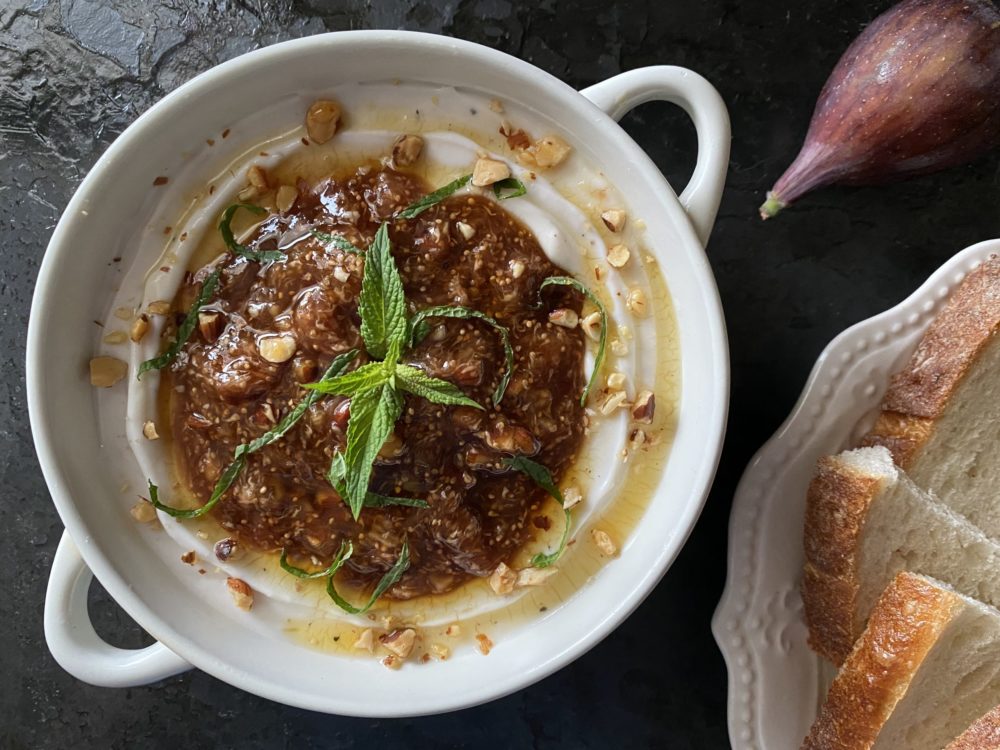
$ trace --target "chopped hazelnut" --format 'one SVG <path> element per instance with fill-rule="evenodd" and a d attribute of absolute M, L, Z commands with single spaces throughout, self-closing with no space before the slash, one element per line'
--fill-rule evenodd
<path fill-rule="evenodd" d="M 574 310 L 563 308 L 552 310 L 549 314 L 549 321 L 555 325 L 571 329 L 576 327 L 580 321 L 578 315 Z"/>
<path fill-rule="evenodd" d="M 570 509 L 582 501 L 582 493 L 577 487 L 572 486 L 562 490 L 563 500 L 564 501 L 563 506 L 564 509 Z"/>
<path fill-rule="evenodd" d="M 450 649 L 445 645 L 437 643 L 432 643 L 430 647 L 431 652 L 441 661 L 447 660 L 450 656 Z"/>
<path fill-rule="evenodd" d="M 269 362 L 277 364 L 285 362 L 292 358 L 297 348 L 297 341 L 292 335 L 272 335 L 261 337 L 258 341 L 258 349 L 262 358 Z"/>
<path fill-rule="evenodd" d="M 416 633 L 414 629 L 410 628 L 397 629 L 387 634 L 380 636 L 379 640 L 383 647 L 402 659 L 406 658 L 412 653 L 416 638 Z"/>
<path fill-rule="evenodd" d="M 630 252 L 627 246 L 620 244 L 615 244 L 608 252 L 607 258 L 610 265 L 616 268 L 621 268 L 626 265 L 630 258 Z"/>
<path fill-rule="evenodd" d="M 607 377 L 607 385 L 610 390 L 619 391 L 625 389 L 626 381 L 626 374 L 619 372 L 614 372 Z"/>
<path fill-rule="evenodd" d="M 609 557 L 614 557 L 618 551 L 617 547 L 607 532 L 597 529 L 592 529 L 591 536 L 596 546 L 602 555 Z"/>
<path fill-rule="evenodd" d="M 558 572 L 558 568 L 552 567 L 542 568 L 530 567 L 519 571 L 516 583 L 517 588 L 526 587 L 539 586 L 543 584 L 550 578 Z"/>
<path fill-rule="evenodd" d="M 423 139 L 417 135 L 408 134 L 399 136 L 395 141 L 392 148 L 392 159 L 395 166 L 409 166 L 416 162 L 420 156 L 424 143 Z"/>
<path fill-rule="evenodd" d="M 315 359 L 307 358 L 299 358 L 294 362 L 293 369 L 297 383 L 308 383 L 313 381 L 318 373 L 318 364 Z"/>
<path fill-rule="evenodd" d="M 100 356 L 90 360 L 90 381 L 93 386 L 107 388 L 116 384 L 126 376 L 128 369 L 127 363 L 116 358 L 105 356 Z"/>
<path fill-rule="evenodd" d="M 519 152 L 518 158 L 523 164 L 544 169 L 558 166 L 567 158 L 573 148 L 558 136 L 550 135 L 537 140 L 532 146 Z"/>
<path fill-rule="evenodd" d="M 475 164 L 471 181 L 474 186 L 481 187 L 488 186 L 510 177 L 511 173 L 507 164 L 498 160 L 487 158 L 479 158 Z"/>
<path fill-rule="evenodd" d="M 489 578 L 489 585 L 496 594 L 501 595 L 507 594 L 512 592 L 517 581 L 518 573 L 504 563 L 502 561 L 493 572 Z"/>
<path fill-rule="evenodd" d="M 489 654 L 494 645 L 493 643 L 487 635 L 480 633 L 476 635 L 478 649 L 484 656 Z"/>
<path fill-rule="evenodd" d="M 461 635 L 461 628 L 459 624 L 455 623 L 451 624 L 445 629 L 444 634 L 449 637 L 457 637 Z"/>
<path fill-rule="evenodd" d="M 609 209 L 601 214 L 601 218 L 603 222 L 610 231 L 616 233 L 620 232 L 624 228 L 626 221 L 626 212 L 622 209 Z"/>
<path fill-rule="evenodd" d="M 134 520 L 140 523 L 148 523 L 154 521 L 157 517 L 156 509 L 148 500 L 141 500 L 130 508 L 130 514 Z"/>
<path fill-rule="evenodd" d="M 374 638 L 374 631 L 370 628 L 363 631 L 353 645 L 354 649 L 367 651 L 370 653 L 374 652 L 375 641 Z"/>
<path fill-rule="evenodd" d="M 199 312 L 198 317 L 198 322 L 199 332 L 207 343 L 213 343 L 218 338 L 222 331 L 224 319 L 221 313 L 215 312 Z"/>
<path fill-rule="evenodd" d="M 637 428 L 632 431 L 629 437 L 629 447 L 634 450 L 637 450 L 643 446 L 646 442 L 647 436 L 644 430 Z"/>
<path fill-rule="evenodd" d="M 381 663 L 387 668 L 394 670 L 400 669 L 402 665 L 402 659 L 392 654 L 390 654 L 381 660 Z"/>
<path fill-rule="evenodd" d="M 318 144 L 323 144 L 330 140 L 336 133 L 340 124 L 341 112 L 339 105 L 331 100 L 317 100 L 308 109 L 305 120 L 305 126 L 310 139 Z"/>
<path fill-rule="evenodd" d="M 581 322 L 581 326 L 588 337 L 595 341 L 600 340 L 602 326 L 601 323 L 601 316 L 599 312 L 595 311 L 585 316 Z"/>
<path fill-rule="evenodd" d="M 137 343 L 142 340 L 149 328 L 149 317 L 144 313 L 137 316 L 130 327 L 129 337 L 132 341 Z"/>
<path fill-rule="evenodd" d="M 626 298 L 626 306 L 636 317 L 644 317 L 647 313 L 647 305 L 646 296 L 642 289 L 636 288 L 632 288 L 629 292 Z"/>
<path fill-rule="evenodd" d="M 149 440 L 155 440 L 160 439 L 154 422 L 150 420 L 144 422 L 142 431 L 145 438 Z"/>
<path fill-rule="evenodd" d="M 180 558 L 183 563 L 190 565 L 194 565 L 197 559 L 196 551 L 191 550 L 190 551 L 183 553 Z"/>
<path fill-rule="evenodd" d="M 511 275 L 514 279 L 518 279 L 523 275 L 525 268 L 524 262 L 518 261 L 513 261 L 510 266 L 511 270 Z"/>
<path fill-rule="evenodd" d="M 232 577 L 227 577 L 227 586 L 235 604 L 238 608 L 247 611 L 251 611 L 253 604 L 253 592 L 249 585 L 244 581 L 240 579 Z"/>
<path fill-rule="evenodd" d="M 147 312 L 153 315 L 164 316 L 169 314 L 172 306 L 170 301 L 164 300 L 157 300 L 149 303 L 147 306 Z"/>
<path fill-rule="evenodd" d="M 288 185 L 281 185 L 276 192 L 275 203 L 277 208 L 280 213 L 287 213 L 294 205 L 298 198 L 298 191 L 295 187 Z"/>
<path fill-rule="evenodd" d="M 259 191 L 264 191 L 268 189 L 269 183 L 267 172 L 261 167 L 257 165 L 252 165 L 247 172 L 247 177 L 248 183 Z"/>
<path fill-rule="evenodd" d="M 476 231 L 474 227 L 465 222 L 460 221 L 455 225 L 465 240 L 469 240 L 475 236 Z"/>
<path fill-rule="evenodd" d="M 346 283 L 350 278 L 350 274 L 347 270 L 340 266 L 335 266 L 333 271 L 333 275 L 335 279 L 341 283 Z"/>
<path fill-rule="evenodd" d="M 652 422 L 655 412 L 655 396 L 651 391 L 645 390 L 638 394 L 631 410 L 632 417 L 635 421 L 648 424 Z"/>
<path fill-rule="evenodd" d="M 600 413 L 606 417 L 622 406 L 627 398 L 627 394 L 623 391 L 613 391 L 604 401 L 599 408 Z"/>
<path fill-rule="evenodd" d="M 627 355 L 629 351 L 628 343 L 621 339 L 615 339 L 611 344 L 611 350 L 614 355 L 619 357 L 623 357 Z"/>
<path fill-rule="evenodd" d="M 239 546 L 237 540 L 230 537 L 226 537 L 216 542 L 213 548 L 214 553 L 217 559 L 221 562 L 226 562 L 233 558 L 239 551 Z"/>

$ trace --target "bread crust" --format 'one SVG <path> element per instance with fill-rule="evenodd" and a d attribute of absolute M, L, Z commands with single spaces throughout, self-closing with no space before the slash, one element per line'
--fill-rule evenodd
<path fill-rule="evenodd" d="M 1000 705 L 987 713 L 971 725 L 966 731 L 947 746 L 946 750 L 1000 750 Z"/>
<path fill-rule="evenodd" d="M 924 659 L 953 617 L 965 606 L 961 597 L 923 577 L 902 571 L 885 590 L 873 610 L 867 626 L 831 685 L 825 702 L 802 746 L 803 750 L 866 750 L 872 746 L 898 702 L 904 695 Z"/>
<path fill-rule="evenodd" d="M 820 458 L 807 494 L 804 535 L 806 564 L 802 586 L 803 605 L 812 648 L 835 664 L 841 664 L 850 652 L 858 632 L 853 619 L 859 587 L 857 556 L 861 536 L 872 499 L 882 491 L 887 480 L 855 472 L 837 456 Z"/>

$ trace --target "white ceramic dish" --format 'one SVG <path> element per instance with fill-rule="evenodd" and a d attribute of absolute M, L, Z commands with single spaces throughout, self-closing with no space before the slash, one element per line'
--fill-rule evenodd
<path fill-rule="evenodd" d="M 45 608 L 46 639 L 56 659 L 71 673 L 92 684 L 120 686 L 149 683 L 194 666 L 232 684 L 277 701 L 326 712 L 371 716 L 395 716 L 431 713 L 477 704 L 530 684 L 569 662 L 604 637 L 642 601 L 676 557 L 700 511 L 718 460 L 728 402 L 728 359 L 722 311 L 703 248 L 718 206 L 728 159 L 729 129 L 724 104 L 705 80 L 684 69 L 661 67 L 632 71 L 578 93 L 528 64 L 475 44 L 421 34 L 379 31 L 324 35 L 277 45 L 228 62 L 184 85 L 142 116 L 104 154 L 78 190 L 57 227 L 41 267 L 28 331 L 27 366 L 29 408 L 38 457 L 66 531 L 54 561 Z M 671 290 L 680 338 L 682 387 L 673 448 L 642 522 L 613 565 L 606 566 L 572 597 L 514 631 L 486 658 L 471 652 L 422 668 L 390 672 L 376 662 L 317 651 L 255 628 L 252 619 L 220 599 L 216 606 L 199 592 L 198 576 L 176 574 L 123 513 L 108 513 L 108 498 L 119 494 L 114 468 L 101 451 L 97 399 L 83 372 L 97 341 L 91 320 L 104 318 L 114 291 L 108 269 L 113 257 L 129 252 L 124 242 L 138 231 L 158 231 L 149 178 L 184 166 L 187 148 L 249 116 L 260 104 L 294 91 L 313 99 L 337 83 L 401 80 L 470 89 L 527 107 L 554 124 L 623 193 L 630 208 L 646 220 L 650 248 Z M 652 162 L 613 121 L 635 106 L 655 98 L 675 102 L 690 112 L 698 133 L 699 153 L 693 178 L 678 200 Z M 126 611 L 159 642 L 137 652 L 115 649 L 97 638 L 87 615 L 85 596 L 92 572 Z"/>
<path fill-rule="evenodd" d="M 972 245 L 949 260 L 904 302 L 843 332 L 822 352 L 791 415 L 751 461 L 738 486 L 731 513 L 727 584 L 713 621 L 714 635 L 724 655 L 729 674 L 728 716 L 730 740 L 734 750 L 793 750 L 800 747 L 814 719 L 833 674 L 833 668 L 809 649 L 799 589 L 803 561 L 802 534 L 806 490 L 818 457 L 848 448 L 870 428 L 891 374 L 903 367 L 941 304 L 969 271 L 991 254 L 1000 253 L 1000 239 Z"/>

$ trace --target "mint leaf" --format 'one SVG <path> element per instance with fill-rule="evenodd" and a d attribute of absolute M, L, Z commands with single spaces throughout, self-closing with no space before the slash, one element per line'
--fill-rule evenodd
<path fill-rule="evenodd" d="M 523 182 L 513 177 L 508 177 L 493 184 L 493 192 L 495 197 L 500 201 L 512 198 L 521 197 L 527 193 L 527 189 Z"/>
<path fill-rule="evenodd" d="M 474 309 L 460 306 L 436 306 L 421 310 L 414 315 L 411 321 L 411 346 L 417 345 L 430 331 L 425 319 L 433 317 L 476 319 L 482 320 L 492 327 L 499 334 L 504 349 L 506 369 L 492 397 L 493 405 L 498 405 L 502 399 L 512 376 L 514 367 L 514 354 L 510 341 L 509 330 L 491 317 Z"/>
<path fill-rule="evenodd" d="M 395 369 L 396 384 L 404 390 L 438 404 L 469 406 L 483 410 L 482 406 L 475 401 L 467 397 L 463 392 L 450 382 L 432 377 L 417 368 L 407 365 L 397 365 Z"/>
<path fill-rule="evenodd" d="M 398 213 L 398 216 L 405 219 L 410 219 L 414 218 L 427 209 L 450 196 L 465 186 L 471 180 L 472 174 L 466 174 L 425 196 Z"/>
<path fill-rule="evenodd" d="M 141 363 L 137 373 L 137 380 L 148 370 L 160 369 L 171 363 L 179 353 L 184 344 L 190 337 L 197 323 L 199 311 L 213 295 L 220 279 L 221 269 L 216 269 L 207 276 L 198 295 L 188 312 L 183 322 L 178 329 L 174 340 L 165 352 L 158 356 Z"/>
<path fill-rule="evenodd" d="M 327 592 L 331 599 L 342 609 L 351 614 L 362 614 L 368 611 L 383 593 L 400 579 L 410 565 L 408 542 L 404 540 L 399 557 L 391 569 L 382 577 L 365 605 L 359 608 L 351 604 L 336 591 L 333 577 L 328 578 L 327 587 Z"/>
<path fill-rule="evenodd" d="M 503 458 L 503 464 L 527 475 L 539 486 L 559 502 L 562 507 L 566 504 L 561 492 L 555 484 L 550 472 L 545 466 L 529 459 L 520 457 Z M 563 554 L 568 541 L 572 518 L 571 510 L 564 508 L 565 520 L 564 530 L 559 545 L 555 551 L 547 554 L 539 553 L 531 558 L 530 563 L 533 567 L 542 568 L 552 565 Z"/>
<path fill-rule="evenodd" d="M 292 565 L 287 562 L 287 552 L 283 547 L 279 561 L 280 567 L 290 574 L 301 579 L 314 579 L 327 577 L 331 577 L 336 574 L 346 561 L 353 553 L 353 544 L 349 541 L 343 541 L 340 548 L 329 567 L 320 571 L 310 572 Z"/>
<path fill-rule="evenodd" d="M 359 313 L 361 317 L 361 333 L 368 351 L 373 358 L 382 359 L 385 355 L 389 344 L 393 341 L 401 341 L 406 337 L 407 327 L 404 290 L 400 276 L 392 255 L 387 223 L 382 223 L 365 257 L 364 271 L 359 301 Z"/>
<path fill-rule="evenodd" d="M 236 241 L 230 225 L 236 212 L 241 209 L 247 210 L 258 215 L 263 215 L 267 213 L 265 209 L 256 205 L 237 203 L 226 208 L 222 215 L 218 228 L 226 245 L 233 254 L 258 262 L 286 260 L 286 256 L 279 251 L 253 251 Z"/>
<path fill-rule="evenodd" d="M 588 382 L 583 391 L 580 402 L 581 406 L 585 406 L 588 397 L 596 382 L 604 360 L 608 323 L 608 318 L 606 310 L 602 302 L 592 291 L 579 281 L 571 277 L 554 276 L 544 279 L 539 288 L 539 296 L 546 287 L 554 285 L 569 286 L 583 293 L 598 309 L 601 321 L 601 329 L 593 371 Z"/>
<path fill-rule="evenodd" d="M 369 491 L 363 504 L 365 508 L 381 508 L 393 506 L 402 506 L 409 507 L 426 508 L 430 507 L 428 501 L 421 499 L 380 495 Z"/>
<path fill-rule="evenodd" d="M 387 382 L 389 377 L 382 362 L 371 362 L 353 371 L 331 379 L 303 385 L 302 387 L 315 393 L 320 394 L 352 396 L 361 391 L 377 387 Z"/>
<path fill-rule="evenodd" d="M 311 229 L 310 234 L 325 243 L 331 245 L 337 249 L 352 254 L 356 254 L 363 255 L 365 251 L 359 248 L 342 236 L 329 234 L 315 229 Z"/>

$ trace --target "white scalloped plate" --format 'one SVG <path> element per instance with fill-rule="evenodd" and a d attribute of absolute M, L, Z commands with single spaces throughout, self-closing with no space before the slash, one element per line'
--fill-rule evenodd
<path fill-rule="evenodd" d="M 946 262 L 918 290 L 896 307 L 851 327 L 835 338 L 820 356 L 791 415 L 750 462 L 737 489 L 730 518 L 727 584 L 711 625 L 729 672 L 728 723 L 733 750 L 795 750 L 807 734 L 834 670 L 809 649 L 798 585 L 803 565 L 802 530 L 806 490 L 817 458 L 846 448 L 868 428 L 892 373 L 901 368 L 941 304 L 966 274 L 991 254 L 1000 253 L 1000 240 L 991 240 L 969 247 Z"/>

